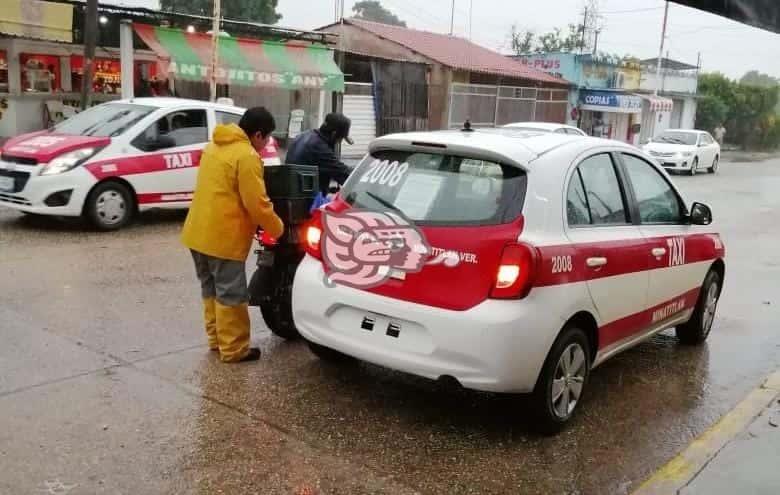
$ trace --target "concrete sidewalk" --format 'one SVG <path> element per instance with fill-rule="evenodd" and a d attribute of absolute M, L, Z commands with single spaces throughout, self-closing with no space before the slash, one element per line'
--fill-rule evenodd
<path fill-rule="evenodd" d="M 775 495 L 780 492 L 780 402 L 776 396 L 772 404 L 761 413 L 746 430 L 742 432 L 723 448 L 679 493 L 685 495 L 735 494 L 740 493 L 755 495 Z"/>
<path fill-rule="evenodd" d="M 764 383 L 753 391 L 730 412 L 711 428 L 695 440 L 681 453 L 640 486 L 634 495 L 676 494 L 685 495 L 730 495 L 738 493 L 775 495 L 780 493 L 780 369 L 768 377 Z"/>

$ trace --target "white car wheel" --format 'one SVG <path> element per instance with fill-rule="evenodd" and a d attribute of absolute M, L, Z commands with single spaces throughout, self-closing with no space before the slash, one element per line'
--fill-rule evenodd
<path fill-rule="evenodd" d="M 708 172 L 712 174 L 717 173 L 719 166 L 719 157 L 716 155 L 713 162 L 711 166 L 708 170 Z"/>
<path fill-rule="evenodd" d="M 698 157 L 695 157 L 691 165 L 691 168 L 689 172 L 689 175 L 693 176 L 696 174 L 698 166 Z"/>

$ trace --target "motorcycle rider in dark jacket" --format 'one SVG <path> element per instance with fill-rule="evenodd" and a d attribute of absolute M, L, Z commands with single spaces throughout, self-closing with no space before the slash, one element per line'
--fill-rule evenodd
<path fill-rule="evenodd" d="M 350 144 L 354 144 L 349 135 L 351 121 L 341 113 L 329 113 L 319 129 L 305 131 L 294 139 L 288 147 L 285 163 L 303 165 L 316 165 L 319 169 L 319 178 L 320 190 L 324 196 L 329 193 L 331 180 L 335 181 L 341 186 L 350 174 L 350 169 L 342 162 L 338 158 L 335 151 L 336 145 L 343 140 Z"/>

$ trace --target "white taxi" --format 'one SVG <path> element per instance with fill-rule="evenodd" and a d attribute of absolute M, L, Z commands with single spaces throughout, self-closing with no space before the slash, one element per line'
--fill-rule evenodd
<path fill-rule="evenodd" d="M 7 141 L 0 151 L 0 205 L 29 214 L 65 216 L 83 216 L 100 229 L 111 230 L 123 227 L 130 221 L 136 211 L 155 207 L 186 208 L 191 202 L 200 156 L 216 125 L 224 123 L 238 123 L 245 110 L 232 105 L 174 98 L 136 98 L 98 105 L 78 114 L 48 130 L 18 136 Z M 272 139 L 262 154 L 267 164 L 279 164 L 276 143 Z"/>
<path fill-rule="evenodd" d="M 508 129 L 392 134 L 375 140 L 335 200 L 318 213 L 304 235 L 307 254 L 296 272 L 293 289 L 293 313 L 296 327 L 318 357 L 336 360 L 352 357 L 432 379 L 453 379 L 465 387 L 484 391 L 529 393 L 542 430 L 555 431 L 570 419 L 580 403 L 593 367 L 671 326 L 684 344 L 700 344 L 710 333 L 725 274 L 724 245 L 711 224 L 710 208 L 700 203 L 687 204 L 665 171 L 650 157 L 634 147 L 614 141 L 550 133 L 519 132 Z M 399 239 L 414 239 L 401 231 L 412 225 L 425 237 L 426 250 L 408 250 L 392 263 L 402 264 L 423 251 L 429 258 L 419 270 L 391 271 L 383 282 L 366 288 L 334 281 L 332 272 L 340 267 L 328 261 L 328 223 L 331 216 L 349 227 L 335 236 L 354 234 L 354 244 L 341 246 L 342 254 L 369 263 L 396 249 Z M 362 210 L 375 212 L 364 229 L 344 214 Z M 345 276 L 377 274 L 354 263 L 344 264 Z M 378 249 L 367 253 L 368 242 L 375 242 Z M 436 263 L 446 252 L 449 263 Z"/>

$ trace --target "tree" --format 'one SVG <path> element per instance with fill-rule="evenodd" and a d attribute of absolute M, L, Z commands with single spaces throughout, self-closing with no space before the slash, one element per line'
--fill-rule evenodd
<path fill-rule="evenodd" d="M 221 0 L 221 14 L 224 19 L 238 20 L 266 24 L 276 24 L 282 16 L 276 11 L 278 0 Z M 213 0 L 160 0 L 160 7 L 162 11 L 177 12 L 205 16 L 213 16 Z"/>
<path fill-rule="evenodd" d="M 730 142 L 736 143 L 746 148 L 772 148 L 780 145 L 780 121 L 776 120 L 775 109 L 778 105 L 779 95 L 777 86 L 762 87 L 731 80 L 719 73 L 702 74 L 699 79 L 699 93 L 702 97 L 697 110 L 697 126 L 710 130 L 715 117 L 722 117 L 722 109 L 726 108 L 726 117 L 717 120 L 725 121 Z"/>
<path fill-rule="evenodd" d="M 536 36 L 532 31 L 525 31 L 518 30 L 516 26 L 512 26 L 512 30 L 510 34 L 512 51 L 518 55 L 531 53 L 564 52 L 571 52 L 575 50 L 580 42 L 581 34 L 581 26 L 569 23 L 566 34 L 559 27 L 553 30 Z"/>
<path fill-rule="evenodd" d="M 382 6 L 380 2 L 376 0 L 363 0 L 355 3 L 352 8 L 355 18 L 385 24 L 406 27 L 406 23 L 398 18 L 397 16 Z"/>
<path fill-rule="evenodd" d="M 769 88 L 767 87 L 777 87 L 779 82 L 777 79 L 767 74 L 762 73 L 756 70 L 751 70 L 742 76 L 739 83 L 745 85 Z"/>
<path fill-rule="evenodd" d="M 698 129 L 711 131 L 726 121 L 727 116 L 729 112 L 729 108 L 719 97 L 707 95 L 698 100 L 695 124 L 696 128 Z"/>
<path fill-rule="evenodd" d="M 602 17 L 599 13 L 599 0 L 583 0 L 583 11 L 579 23 L 569 23 L 565 29 L 556 28 L 551 31 L 537 35 L 533 32 L 528 30 L 518 30 L 516 25 L 512 26 L 510 34 L 511 47 L 515 54 L 519 55 L 533 52 L 540 53 L 563 51 L 572 52 L 579 50 L 586 52 L 593 51 L 595 40 L 595 33 L 603 28 Z"/>
<path fill-rule="evenodd" d="M 532 31 L 519 31 L 516 25 L 512 25 L 510 34 L 511 40 L 511 48 L 516 55 L 520 55 L 529 53 L 533 50 L 535 33 Z"/>
<path fill-rule="evenodd" d="M 581 33 L 581 26 L 574 24 L 568 24 L 568 31 L 565 35 L 559 27 L 550 32 L 540 35 L 537 40 L 536 51 L 542 53 L 563 51 L 568 52 L 574 51 L 580 43 Z"/>

